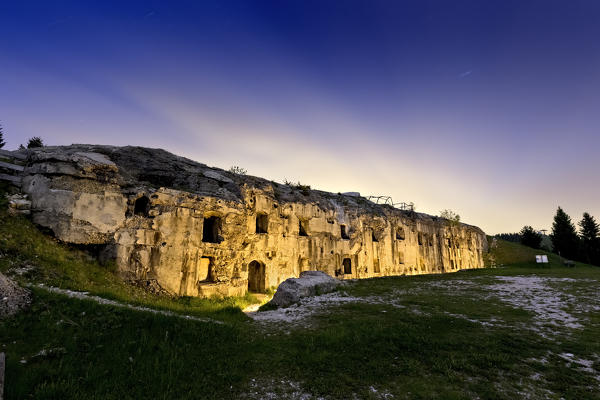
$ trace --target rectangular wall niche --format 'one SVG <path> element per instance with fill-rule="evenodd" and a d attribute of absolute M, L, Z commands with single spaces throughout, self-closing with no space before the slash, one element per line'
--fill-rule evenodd
<path fill-rule="evenodd" d="M 399 251 L 398 256 L 398 263 L 400 264 L 404 264 L 404 253 L 401 251 Z"/>
<path fill-rule="evenodd" d="M 308 236 L 308 221 L 303 220 L 299 220 L 299 236 Z"/>
<path fill-rule="evenodd" d="M 346 228 L 346 225 L 340 225 L 341 233 L 341 239 L 346 240 L 350 239 L 349 238 Z"/>
<path fill-rule="evenodd" d="M 202 282 L 209 282 L 213 281 L 212 262 L 210 258 L 206 257 L 201 257 L 199 261 L 200 261 L 198 266 L 197 275 L 197 281 Z"/>
<path fill-rule="evenodd" d="M 352 272 L 351 263 L 351 259 L 349 258 L 344 258 L 343 261 L 342 265 L 343 265 L 344 274 L 351 274 Z"/>
<path fill-rule="evenodd" d="M 256 215 L 256 229 L 255 231 L 257 234 L 268 233 L 268 216 L 269 215 L 260 213 Z"/>
<path fill-rule="evenodd" d="M 380 268 L 379 259 L 375 258 L 373 262 L 374 273 L 380 273 Z"/>
<path fill-rule="evenodd" d="M 203 228 L 203 232 L 202 241 L 209 243 L 220 243 L 221 223 L 221 218 L 214 216 L 210 217 L 204 218 Z"/>

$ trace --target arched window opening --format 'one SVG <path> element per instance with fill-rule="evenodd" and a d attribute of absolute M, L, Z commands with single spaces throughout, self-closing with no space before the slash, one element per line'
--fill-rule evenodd
<path fill-rule="evenodd" d="M 346 225 L 340 225 L 341 235 L 341 239 L 346 240 L 350 239 L 349 238 L 349 236 L 347 232 L 347 228 Z"/>
<path fill-rule="evenodd" d="M 147 196 L 143 196 L 135 200 L 134 207 L 134 215 L 138 215 L 147 217 L 148 215 L 149 208 L 150 202 L 149 198 Z"/>

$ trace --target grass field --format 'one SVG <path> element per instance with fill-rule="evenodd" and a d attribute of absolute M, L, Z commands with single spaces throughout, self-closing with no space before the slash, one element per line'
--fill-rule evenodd
<path fill-rule="evenodd" d="M 18 279 L 23 283 L 40 283 L 93 293 L 102 297 L 174 312 L 205 317 L 224 323 L 200 322 L 114 307 L 71 298 L 33 287 L 34 300 L 30 309 L 0 323 L 0 351 L 7 353 L 6 399 L 201 399 L 315 399 L 320 398 L 343 399 L 479 399 L 600 399 L 600 268 L 583 265 L 568 269 L 553 255 L 548 266 L 538 267 L 532 260 L 537 251 L 500 240 L 491 253 L 498 267 L 440 275 L 372 279 L 353 282 L 334 293 L 323 295 L 286 310 L 264 311 L 250 318 L 240 311 L 252 298 L 213 300 L 157 298 L 120 282 L 108 266 L 100 266 L 78 250 L 68 248 L 39 233 L 26 218 L 10 217 L 0 211 L 0 271 L 26 271 Z"/>

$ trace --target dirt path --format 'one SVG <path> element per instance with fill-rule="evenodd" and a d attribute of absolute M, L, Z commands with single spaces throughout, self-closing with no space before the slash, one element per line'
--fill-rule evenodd
<path fill-rule="evenodd" d="M 99 304 L 106 305 L 138 311 L 173 317 L 194 321 L 219 324 L 224 324 L 224 322 L 208 318 L 199 317 L 188 315 L 175 313 L 170 311 L 158 310 L 146 307 L 133 305 L 112 300 L 107 299 L 97 296 L 91 295 L 87 292 L 81 292 L 58 288 L 41 284 L 34 286 L 36 287 L 49 292 L 63 295 L 72 298 L 84 300 L 90 300 Z"/>

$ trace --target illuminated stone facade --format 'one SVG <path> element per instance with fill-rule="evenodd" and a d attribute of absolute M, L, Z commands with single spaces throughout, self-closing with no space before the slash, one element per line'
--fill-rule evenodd
<path fill-rule="evenodd" d="M 104 258 L 114 259 L 124 278 L 141 283 L 152 283 L 173 294 L 189 296 L 242 295 L 248 291 L 263 291 L 306 270 L 319 270 L 341 279 L 355 279 L 385 276 L 450 272 L 465 269 L 483 267 L 483 253 L 487 247 L 486 235 L 477 227 L 449 222 L 437 217 L 375 204 L 360 196 L 327 193 L 306 187 L 280 184 L 256 177 L 234 174 L 175 156 L 162 150 L 127 147 L 76 145 L 38 149 L 29 154 L 23 189 L 32 199 L 32 215 L 35 222 L 52 230 L 58 238 L 66 242 L 95 246 Z"/>

